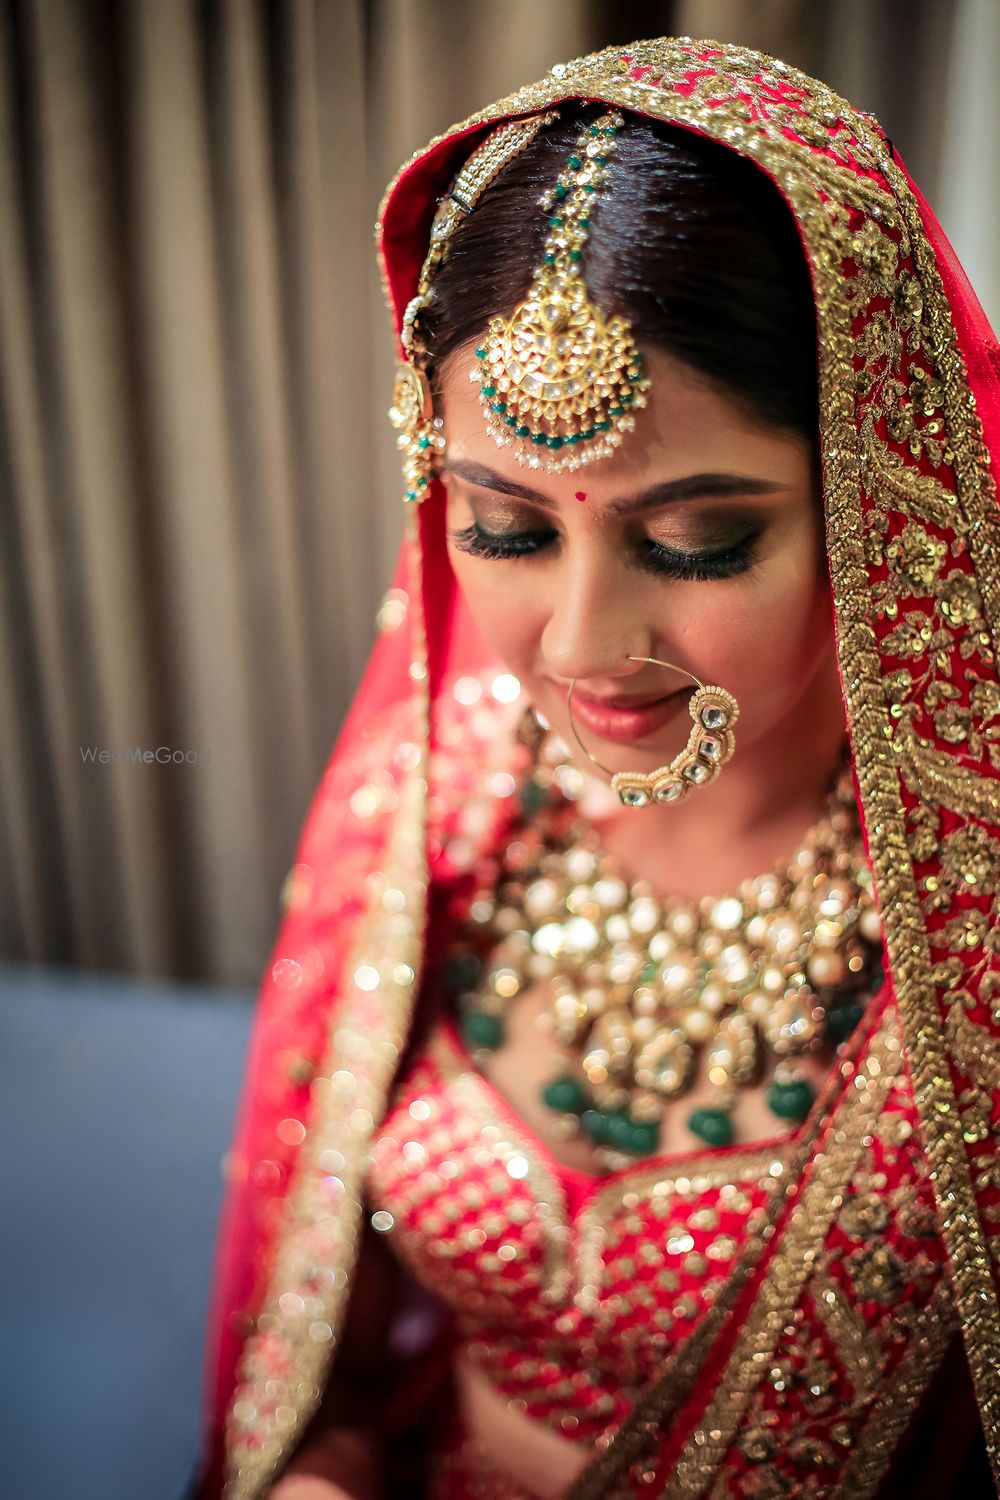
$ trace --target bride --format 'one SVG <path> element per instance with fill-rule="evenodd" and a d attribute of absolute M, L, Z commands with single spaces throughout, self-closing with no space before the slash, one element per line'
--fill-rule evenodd
<path fill-rule="evenodd" d="M 1000 822 L 1000 529 L 991 457 L 1000 436 L 996 343 L 941 231 L 877 124 L 815 81 L 763 55 L 713 43 L 661 40 L 579 59 L 464 122 L 407 163 L 384 200 L 379 246 L 402 358 L 393 402 L 410 524 L 373 659 L 307 821 L 255 1028 L 217 1257 L 201 1496 L 320 1500 L 348 1497 L 821 1496 L 991 1494 L 1000 1389 L 997 1297 Z"/>

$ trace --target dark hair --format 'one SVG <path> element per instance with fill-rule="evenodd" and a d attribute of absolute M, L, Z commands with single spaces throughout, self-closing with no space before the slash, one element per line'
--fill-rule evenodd
<path fill-rule="evenodd" d="M 593 219 L 582 264 L 589 292 L 602 311 L 628 318 L 640 346 L 658 346 L 695 369 L 762 419 L 817 439 L 816 348 L 815 315 L 806 261 L 790 211 L 773 183 L 751 162 L 704 136 L 627 113 Z M 510 313 L 523 298 L 541 257 L 548 217 L 536 203 L 557 178 L 583 126 L 594 117 L 595 105 L 562 106 L 559 120 L 545 129 L 497 178 L 453 236 L 448 257 L 434 279 L 431 303 L 421 315 L 420 328 L 431 358 L 432 382 L 449 353 L 482 333 L 491 317 Z"/>

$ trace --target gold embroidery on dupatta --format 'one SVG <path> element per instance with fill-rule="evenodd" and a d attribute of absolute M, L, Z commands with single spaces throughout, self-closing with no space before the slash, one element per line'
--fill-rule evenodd
<path fill-rule="evenodd" d="M 864 1135 L 873 1126 L 902 1066 L 902 1044 L 895 1016 L 889 1016 L 877 1032 L 859 1063 L 854 1086 L 845 1100 L 821 1152 L 812 1159 L 810 1171 L 770 1261 L 768 1271 L 709 1402 L 662 1492 L 663 1500 L 687 1500 L 704 1493 L 741 1422 L 745 1408 L 762 1376 L 803 1287 L 810 1276 L 863 1148 Z"/>
<path fill-rule="evenodd" d="M 796 1303 L 788 1309 L 779 1340 L 765 1359 L 732 1443 L 712 1475 L 711 1500 L 756 1500 L 761 1495 L 813 1495 L 830 1500 L 853 1500 L 856 1493 L 870 1494 L 881 1480 L 904 1428 L 935 1374 L 958 1323 L 928 1188 L 924 1155 L 912 1138 L 904 1081 L 862 1137 L 859 1162 L 838 1198 L 844 1200 Z M 887 1188 L 884 1173 L 890 1162 L 902 1171 L 895 1186 Z"/>
<path fill-rule="evenodd" d="M 911 1344 L 888 1386 L 880 1392 L 877 1409 L 859 1435 L 854 1452 L 841 1476 L 835 1494 L 845 1500 L 867 1500 L 875 1494 L 887 1470 L 893 1455 L 934 1372 L 938 1369 L 959 1326 L 953 1303 L 953 1292 L 946 1278 L 935 1289 Z"/>
<path fill-rule="evenodd" d="M 375 904 L 363 920 L 351 955 L 344 964 L 345 988 L 343 1002 L 334 1007 L 326 1057 L 313 1083 L 311 1113 L 289 1190 L 265 1296 L 240 1360 L 237 1387 L 226 1418 L 227 1500 L 250 1500 L 262 1494 L 293 1450 L 321 1398 L 342 1322 L 361 1223 L 363 1174 L 374 1125 L 382 1113 L 405 1040 L 422 961 L 427 879 L 425 847 L 427 741 L 426 648 L 419 613 L 419 567 L 411 601 L 413 624 L 414 739 L 421 753 L 404 782 L 384 865 L 388 886 L 405 894 L 405 909 L 388 915 Z"/>
<path fill-rule="evenodd" d="M 964 817 L 990 821 L 1000 820 L 1000 783 L 988 782 L 952 757 L 935 750 L 928 741 L 917 735 L 910 722 L 904 722 L 895 736 L 894 744 L 899 757 L 901 773 L 908 788 L 925 807 L 937 810 L 948 808 Z"/>

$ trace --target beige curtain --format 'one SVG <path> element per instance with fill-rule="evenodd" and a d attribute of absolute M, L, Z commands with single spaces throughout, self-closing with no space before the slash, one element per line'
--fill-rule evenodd
<path fill-rule="evenodd" d="M 932 192 L 944 173 L 961 254 L 960 224 L 987 249 L 974 208 L 983 187 L 982 160 L 964 194 L 953 178 L 965 136 L 949 121 L 948 102 L 969 92 L 954 56 L 973 58 L 993 0 L 955 4 L 716 0 L 645 4 L 589 0 L 204 0 L 3 0 L 0 4 L 0 594 L 0 953 L 8 958 L 237 983 L 256 982 L 277 925 L 279 891 L 306 807 L 369 649 L 376 606 L 394 557 L 401 523 L 396 459 L 384 417 L 392 354 L 370 243 L 381 188 L 408 152 L 464 114 L 565 59 L 601 46 L 673 30 L 751 42 L 820 73 L 880 115 Z"/>

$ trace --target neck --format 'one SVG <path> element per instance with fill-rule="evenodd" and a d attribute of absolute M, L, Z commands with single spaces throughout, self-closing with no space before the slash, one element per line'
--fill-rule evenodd
<path fill-rule="evenodd" d="M 691 791 L 680 805 L 624 809 L 603 783 L 590 782 L 580 806 L 595 827 L 604 846 L 629 877 L 647 879 L 658 893 L 690 899 L 733 891 L 743 879 L 759 875 L 790 856 L 822 812 L 834 782 L 846 736 L 842 697 L 833 656 L 813 677 L 786 717 L 764 737 L 741 747 L 711 785 Z"/>

